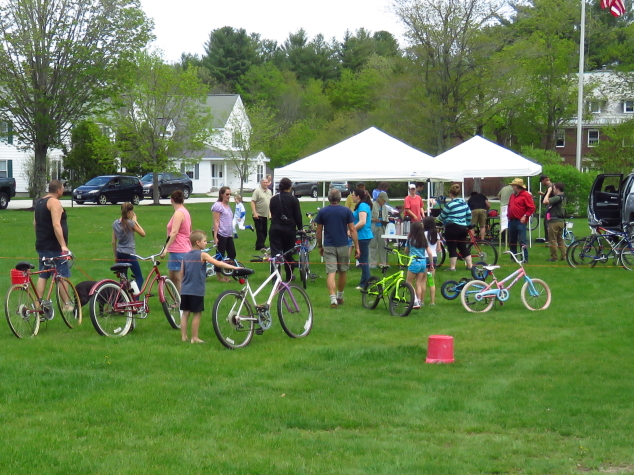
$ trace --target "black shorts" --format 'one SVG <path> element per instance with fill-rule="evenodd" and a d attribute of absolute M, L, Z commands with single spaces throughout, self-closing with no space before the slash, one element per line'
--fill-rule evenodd
<path fill-rule="evenodd" d="M 181 295 L 181 299 L 180 310 L 187 311 L 194 313 L 204 312 L 204 296 L 186 295 Z"/>

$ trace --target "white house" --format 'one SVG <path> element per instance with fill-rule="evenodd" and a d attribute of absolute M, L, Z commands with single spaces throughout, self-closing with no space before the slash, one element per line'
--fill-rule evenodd
<path fill-rule="evenodd" d="M 203 151 L 201 161 L 195 165 L 181 164 L 181 171 L 188 174 L 193 181 L 193 188 L 195 193 L 204 193 L 217 190 L 223 186 L 228 186 L 237 191 L 240 186 L 240 180 L 235 165 L 231 160 L 231 155 L 237 156 L 238 137 L 248 137 L 251 126 L 242 101 L 238 94 L 214 94 L 208 96 L 207 103 L 213 116 L 213 124 L 214 134 L 209 143 L 209 148 Z M 266 174 L 266 163 L 270 161 L 261 151 L 253 159 L 253 167 L 248 179 L 242 186 L 246 189 L 253 189 L 257 187 L 259 182 Z"/>
<path fill-rule="evenodd" d="M 33 158 L 33 152 L 21 150 L 14 143 L 14 138 L 10 126 L 5 122 L 1 122 L 0 125 L 0 152 L 0 177 L 11 177 L 16 179 L 16 193 L 23 196 L 28 195 L 28 182 L 26 170 L 28 164 Z M 62 169 L 62 152 L 58 149 L 49 149 L 50 169 L 52 179 L 59 179 Z"/>

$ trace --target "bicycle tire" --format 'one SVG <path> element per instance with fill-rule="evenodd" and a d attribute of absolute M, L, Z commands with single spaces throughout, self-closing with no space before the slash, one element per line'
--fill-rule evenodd
<path fill-rule="evenodd" d="M 75 287 L 69 279 L 64 277 L 58 277 L 55 282 L 56 289 L 55 292 L 58 309 L 66 325 L 71 329 L 77 325 L 81 325 L 82 321 L 82 307 L 78 293 Z M 62 289 L 61 282 L 66 285 L 68 301 L 61 295 Z"/>
<path fill-rule="evenodd" d="M 626 241 L 621 245 L 619 253 L 619 262 L 621 266 L 625 269 L 630 271 L 634 270 L 634 245 L 632 245 Z"/>
<path fill-rule="evenodd" d="M 443 283 L 441 287 L 441 293 L 444 298 L 448 300 L 455 300 L 460 294 L 460 290 L 458 289 L 459 283 L 453 280 L 448 280 Z"/>
<path fill-rule="evenodd" d="M 254 313 L 249 303 L 240 292 L 233 290 L 228 290 L 221 293 L 215 300 L 212 313 L 212 320 L 215 334 L 222 345 L 229 349 L 235 349 L 247 346 L 250 342 L 254 333 Z M 247 313 L 243 316 L 250 320 L 244 320 L 236 321 L 235 318 L 240 313 Z"/>
<path fill-rule="evenodd" d="M 407 317 L 410 313 L 413 307 L 415 298 L 415 292 L 412 285 L 403 280 L 395 286 L 390 295 L 389 300 L 389 310 L 391 315 L 401 317 Z"/>
<path fill-rule="evenodd" d="M 18 338 L 23 338 L 32 337 L 38 334 L 40 323 L 40 312 L 37 311 L 37 302 L 35 296 L 26 284 L 18 284 L 10 287 L 5 300 L 5 315 L 9 326 L 14 335 Z"/>
<path fill-rule="evenodd" d="M 382 297 L 383 291 L 382 286 L 379 282 L 379 279 L 375 276 L 371 276 L 368 280 L 362 293 L 362 306 L 367 309 L 373 310 L 377 307 L 378 303 Z"/>
<path fill-rule="evenodd" d="M 535 231 L 538 227 L 540 223 L 540 217 L 534 213 L 529 217 L 528 227 L 531 231 Z"/>
<path fill-rule="evenodd" d="M 299 254 L 299 268 L 300 276 L 303 288 L 306 289 L 310 271 L 309 269 L 308 258 L 307 253 L 302 249 Z"/>
<path fill-rule="evenodd" d="M 564 229 L 563 234 L 563 238 L 565 246 L 568 247 L 575 241 L 575 237 L 574 232 Z"/>
<path fill-rule="evenodd" d="M 534 311 L 544 310 L 548 308 L 551 302 L 551 292 L 549 287 L 542 279 L 531 279 L 532 286 L 535 291 L 534 296 L 531 292 L 531 287 L 530 282 L 526 281 L 522 287 L 521 294 L 522 301 L 529 310 Z"/>
<path fill-rule="evenodd" d="M 467 244 L 467 249 L 472 259 L 472 263 L 480 261 L 481 262 L 486 262 L 487 265 L 495 265 L 498 260 L 498 253 L 495 247 L 490 242 L 483 240 L 477 240 L 475 244 L 471 243 Z"/>
<path fill-rule="evenodd" d="M 168 322 L 173 329 L 180 329 L 180 306 L 181 300 L 180 295 L 174 283 L 169 278 L 165 278 L 163 281 L 159 281 L 159 295 L 162 295 L 161 303 L 163 308 L 164 313 Z"/>
<path fill-rule="evenodd" d="M 494 242 L 498 242 L 499 238 L 500 228 L 499 224 L 496 222 L 491 225 L 487 232 L 488 238 L 489 241 Z"/>
<path fill-rule="evenodd" d="M 471 269 L 471 274 L 474 280 L 486 281 L 491 272 L 483 267 L 487 265 L 487 263 L 482 261 L 474 262 Z"/>
<path fill-rule="evenodd" d="M 292 284 L 282 290 L 278 293 L 277 308 L 278 316 L 281 325 L 285 333 L 292 338 L 301 338 L 307 336 L 312 329 L 313 323 L 313 308 L 309 297 L 305 290 L 297 285 Z"/>
<path fill-rule="evenodd" d="M 569 265 L 574 268 L 584 267 L 588 266 L 593 268 L 596 264 L 596 256 L 598 256 L 599 252 L 594 242 L 594 237 L 590 236 L 591 237 L 582 238 L 575 241 L 568 248 L 566 254 L 566 259 Z"/>
<path fill-rule="evenodd" d="M 440 251 L 437 251 L 437 255 L 436 264 L 435 268 L 440 268 L 446 260 L 447 252 L 445 244 L 441 241 L 441 247 Z"/>
<path fill-rule="evenodd" d="M 115 306 L 120 303 L 129 303 L 131 300 L 130 296 L 115 283 L 106 282 L 97 289 L 91 298 L 90 303 L 90 316 L 93 326 L 99 335 L 110 337 L 124 337 L 129 331 L 133 322 L 132 310 L 114 310 Z"/>
<path fill-rule="evenodd" d="M 489 311 L 492 307 L 494 303 L 495 297 L 493 296 L 484 297 L 480 300 L 475 299 L 475 295 L 483 290 L 488 286 L 484 281 L 473 280 L 465 284 L 460 294 L 463 307 L 469 312 L 478 313 L 483 313 Z"/>

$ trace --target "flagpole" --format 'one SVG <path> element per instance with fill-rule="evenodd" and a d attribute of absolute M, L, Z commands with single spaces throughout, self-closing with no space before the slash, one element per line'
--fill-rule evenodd
<path fill-rule="evenodd" d="M 585 39 L 585 16 L 586 5 L 585 0 L 581 0 L 580 44 L 579 61 L 578 94 L 577 121 L 577 131 L 576 154 L 576 167 L 580 172 L 582 167 L 581 158 L 581 152 L 583 136 L 582 129 L 583 107 L 584 67 Z"/>

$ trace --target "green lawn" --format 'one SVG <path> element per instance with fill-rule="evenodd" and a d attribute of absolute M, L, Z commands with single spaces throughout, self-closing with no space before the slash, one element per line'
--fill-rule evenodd
<path fill-rule="evenodd" d="M 407 318 L 391 317 L 381 303 L 375 311 L 361 309 L 357 271 L 351 271 L 343 308 L 330 309 L 323 277 L 308 288 L 316 310 L 313 331 L 306 339 L 291 340 L 277 323 L 243 350 L 228 351 L 216 340 L 209 313 L 219 291 L 240 285 L 208 282 L 205 316 L 200 329 L 205 345 L 182 344 L 179 332 L 171 329 L 154 298 L 149 318 L 138 322 L 136 331 L 119 340 L 97 336 L 84 307 L 84 325 L 69 331 L 57 315 L 34 339 L 17 340 L 6 325 L 1 327 L 0 398 L 0 465 L 3 473 L 179 474 L 194 473 L 233 474 L 503 474 L 633 473 L 634 328 L 630 300 L 634 274 L 610 265 L 592 269 L 573 269 L 564 264 L 546 265 L 547 249 L 533 246 L 528 274 L 546 280 L 554 294 L 550 309 L 531 313 L 522 306 L 518 287 L 513 289 L 510 301 L 486 314 L 468 314 L 458 301 L 445 301 L 438 290 L 436 307 L 424 307 Z M 73 282 L 109 277 L 111 224 L 119 210 L 118 206 L 68 208 L 71 250 L 77 255 Z M 0 210 L 0 290 L 9 288 L 9 270 L 19 259 L 35 260 L 32 212 Z M 137 253 L 148 255 L 160 249 L 172 207 L 137 207 L 136 211 L 149 237 L 137 239 Z M 449 365 L 424 364 L 428 335 L 453 335 L 456 363 Z M 195 228 L 211 229 L 210 204 L 189 204 Z M 244 230 L 237 241 L 240 259 L 248 261 L 256 237 Z M 266 277 L 265 265 L 255 263 L 254 285 Z M 505 255 L 500 277 L 514 271 Z M 574 232 L 587 235 L 585 222 L 577 220 Z M 437 287 L 448 277 L 440 269 L 437 275 Z M 302 203 L 303 211 L 315 210 L 315 203 Z M 313 270 L 323 276 L 323 267 L 314 263 Z"/>

